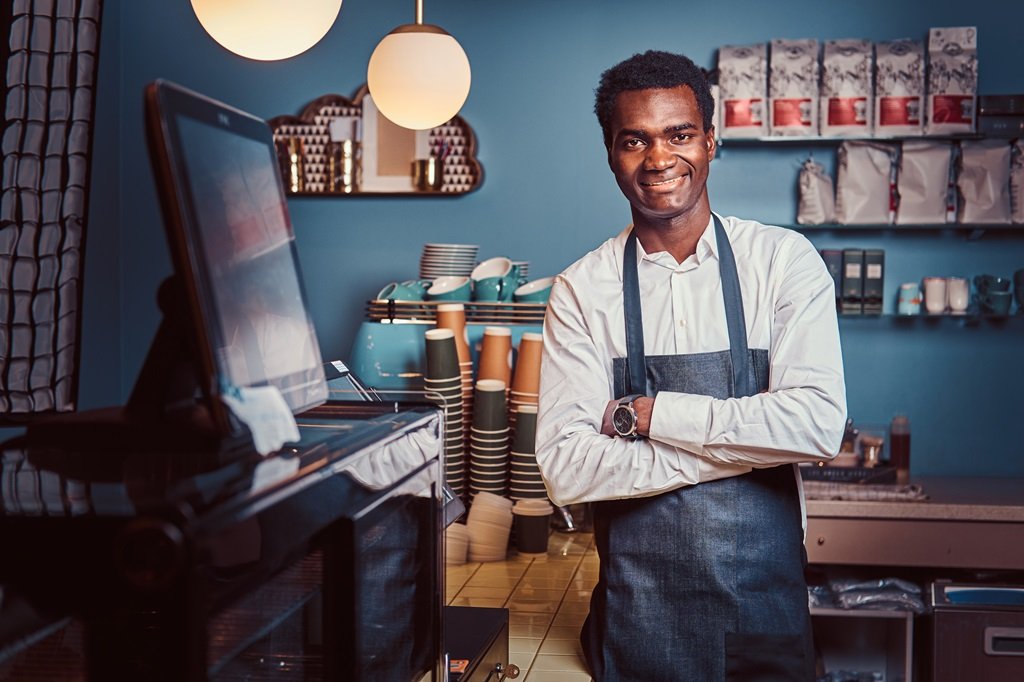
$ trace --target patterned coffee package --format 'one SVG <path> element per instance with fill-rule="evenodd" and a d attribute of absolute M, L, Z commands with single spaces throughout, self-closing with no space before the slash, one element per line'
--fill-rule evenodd
<path fill-rule="evenodd" d="M 774 136 L 812 136 L 818 134 L 819 62 L 818 43 L 815 39 L 792 40 L 771 40 L 769 76 L 770 132 Z"/>
<path fill-rule="evenodd" d="M 828 40 L 823 45 L 820 111 L 821 134 L 835 136 L 869 136 L 872 131 L 872 83 L 873 47 L 871 41 L 858 39 Z"/>
<path fill-rule="evenodd" d="M 987 223 L 1007 223 L 1011 222 L 1010 177 L 1011 148 L 1008 140 L 993 140 L 963 141 L 960 146 L 961 150 L 960 166 L 956 181 L 960 195 L 959 222 L 970 224 Z"/>
<path fill-rule="evenodd" d="M 823 166 L 809 157 L 802 165 L 798 181 L 799 195 L 797 223 L 803 225 L 811 225 L 831 223 L 835 221 L 835 200 L 834 183 Z"/>
<path fill-rule="evenodd" d="M 895 173 L 898 145 L 878 142 L 844 141 L 837 151 L 836 220 L 838 224 L 890 224 L 894 216 Z"/>
<path fill-rule="evenodd" d="M 925 80 L 924 46 L 922 42 L 907 39 L 875 43 L 875 76 L 874 131 L 877 137 L 923 135 Z"/>
<path fill-rule="evenodd" d="M 896 224 L 941 224 L 947 221 L 947 202 L 949 175 L 953 149 L 951 143 L 925 140 L 911 140 L 903 143 L 900 158 L 897 185 L 899 198 L 896 217 Z"/>
<path fill-rule="evenodd" d="M 718 109 L 721 122 L 719 137 L 728 138 L 761 137 L 768 134 L 768 122 L 766 113 L 767 91 L 767 47 L 764 43 L 741 46 L 720 46 L 718 59 L 719 99 Z"/>
<path fill-rule="evenodd" d="M 976 103 L 978 76 L 977 63 L 977 31 L 975 27 L 959 27 L 955 28 L 931 28 L 929 34 L 929 53 L 926 134 L 970 133 L 976 129 Z"/>

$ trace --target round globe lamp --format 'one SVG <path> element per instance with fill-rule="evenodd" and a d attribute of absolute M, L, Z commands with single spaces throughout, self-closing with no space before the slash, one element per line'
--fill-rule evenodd
<path fill-rule="evenodd" d="M 384 37 L 376 47 L 370 59 L 367 74 L 367 87 L 377 108 L 384 116 L 399 126 L 416 130 L 432 129 L 448 121 L 457 114 L 467 98 L 471 82 L 471 71 L 468 58 L 459 43 L 440 27 L 422 22 L 422 0 L 416 0 L 416 23 L 399 26 Z"/>
<path fill-rule="evenodd" d="M 250 59 L 265 61 L 281 60 L 300 54 L 319 42 L 335 22 L 343 0 L 205 0 L 191 0 L 192 8 L 201 25 L 213 39 L 229 51 Z"/>

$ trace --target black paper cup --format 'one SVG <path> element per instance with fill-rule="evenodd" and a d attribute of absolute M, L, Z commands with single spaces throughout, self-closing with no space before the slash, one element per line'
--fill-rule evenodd
<path fill-rule="evenodd" d="M 456 344 L 453 331 L 449 329 L 429 329 L 425 333 L 426 361 L 426 378 L 433 380 L 439 380 L 457 378 L 461 376 Z"/>
<path fill-rule="evenodd" d="M 473 428 L 483 431 L 495 432 L 508 427 L 506 398 L 505 397 L 505 383 L 499 380 L 485 379 L 477 382 L 473 400 Z"/>

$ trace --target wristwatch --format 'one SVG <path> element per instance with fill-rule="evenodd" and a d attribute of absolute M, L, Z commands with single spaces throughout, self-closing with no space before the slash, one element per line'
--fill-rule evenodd
<path fill-rule="evenodd" d="M 614 409 L 612 415 L 612 425 L 615 432 L 619 437 L 628 438 L 638 438 L 641 436 L 637 432 L 638 420 L 636 411 L 632 402 L 643 394 L 632 394 L 619 399 L 618 404 Z"/>

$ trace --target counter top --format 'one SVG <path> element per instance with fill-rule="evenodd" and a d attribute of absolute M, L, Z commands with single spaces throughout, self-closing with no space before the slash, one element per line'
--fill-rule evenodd
<path fill-rule="evenodd" d="M 808 517 L 842 517 L 1005 522 L 1024 522 L 1024 478 L 969 477 L 920 477 L 910 481 L 920 486 L 929 499 L 925 501 L 868 501 L 806 500 Z"/>
<path fill-rule="evenodd" d="M 977 569 L 1024 570 L 1024 478 L 923 477 L 912 480 L 930 497 L 926 502 L 807 500 L 807 521 L 806 546 L 810 563 L 831 564 Z"/>

